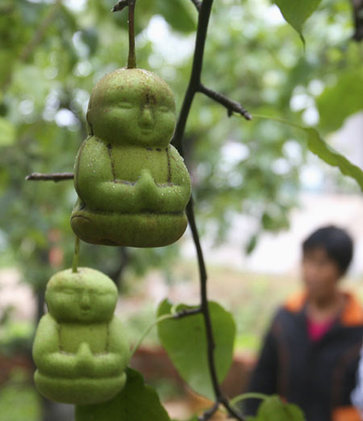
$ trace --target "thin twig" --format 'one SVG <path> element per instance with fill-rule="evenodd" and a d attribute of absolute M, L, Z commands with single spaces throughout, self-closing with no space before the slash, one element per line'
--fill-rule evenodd
<path fill-rule="evenodd" d="M 195 219 L 193 203 L 192 198 L 187 207 L 186 212 L 196 249 L 198 261 L 200 281 L 201 303 L 201 308 L 205 324 L 208 348 L 207 347 L 208 360 L 208 364 L 213 387 L 216 399 L 216 402 L 219 402 L 222 396 L 218 381 L 214 357 L 214 353 L 215 345 L 208 303 L 207 284 L 208 277 L 204 257 L 196 224 Z"/>
<path fill-rule="evenodd" d="M 120 0 L 116 5 L 115 4 L 111 10 L 112 12 L 116 12 L 121 11 L 129 5 L 129 1 L 127 0 Z"/>
<path fill-rule="evenodd" d="M 149 326 L 145 330 L 142 335 L 134 346 L 132 352 L 131 351 L 131 356 L 135 353 L 142 343 L 143 341 L 153 328 L 153 327 L 166 320 L 180 319 L 186 317 L 201 313 L 201 309 L 200 308 L 196 308 L 194 309 L 186 309 L 176 313 L 177 314 L 163 314 L 165 315 L 159 317 Z"/>
<path fill-rule="evenodd" d="M 201 11 L 202 2 L 199 0 L 191 0 L 192 2 L 195 6 L 199 13 L 200 9 Z"/>
<path fill-rule="evenodd" d="M 220 402 L 225 408 L 228 411 L 229 415 L 241 421 L 245 421 L 245 419 L 239 412 L 235 410 L 229 402 L 229 401 L 226 397 L 222 396 L 220 400 Z"/>
<path fill-rule="evenodd" d="M 199 92 L 202 93 L 216 102 L 224 106 L 227 109 L 229 117 L 235 112 L 242 115 L 246 120 L 252 120 L 251 114 L 239 103 L 219 93 L 208 88 L 201 84 L 199 88 Z"/>
<path fill-rule="evenodd" d="M 228 401 L 223 395 L 218 380 L 216 369 L 214 352 L 215 345 L 211 319 L 208 302 L 207 285 L 207 272 L 194 213 L 193 200 L 191 199 L 187 205 L 186 212 L 197 254 L 199 270 L 201 299 L 201 309 L 203 316 L 206 331 L 207 343 L 208 366 L 215 397 L 215 403 L 213 407 L 203 415 L 203 421 L 205 421 L 212 417 L 218 408 L 219 404 L 222 404 L 230 415 L 240 421 L 245 419 L 230 406 Z M 213 0 L 203 0 L 200 7 L 197 32 L 192 70 L 189 82 L 177 123 L 172 143 L 183 157 L 183 141 L 186 125 L 195 95 L 201 89 L 201 77 L 206 39 L 211 11 L 213 4 Z M 196 4 L 194 0 L 191 1 Z"/>
<path fill-rule="evenodd" d="M 173 316 L 174 319 L 180 319 L 194 315 L 201 314 L 202 312 L 202 310 L 199 306 L 198 308 L 192 309 L 184 309 L 179 311 L 175 314 Z"/>
<path fill-rule="evenodd" d="M 79 258 L 80 244 L 80 240 L 78 236 L 76 236 L 75 239 L 74 253 L 73 258 L 72 269 L 72 273 L 77 273 L 78 271 Z"/>
<path fill-rule="evenodd" d="M 199 16 L 194 55 L 192 70 L 188 87 L 184 99 L 181 111 L 177 123 L 174 135 L 172 141 L 172 143 L 183 156 L 183 150 L 182 143 L 188 117 L 190 112 L 194 97 L 198 90 L 201 84 L 201 75 L 203 64 L 204 53 L 207 33 L 209 21 L 213 0 L 204 0 L 201 6 Z"/>
<path fill-rule="evenodd" d="M 135 31 L 134 27 L 135 15 L 135 10 L 136 0 L 119 0 L 117 4 L 110 10 L 113 12 L 121 11 L 125 9 L 128 5 L 129 9 L 128 23 L 129 27 L 129 46 L 128 63 L 127 68 L 132 69 L 136 68 L 136 64 L 135 41 Z"/>
<path fill-rule="evenodd" d="M 40 44 L 44 37 L 48 28 L 57 16 L 58 10 L 62 3 L 62 0 L 56 0 L 54 4 L 50 7 L 49 11 L 42 22 L 39 25 L 37 30 L 28 44 L 24 48 L 21 52 L 19 56 L 19 61 L 26 62 L 30 57 L 35 48 Z"/>
<path fill-rule="evenodd" d="M 217 411 L 219 407 L 219 402 L 215 402 L 213 406 L 202 414 L 202 415 L 198 417 L 198 420 L 201 421 L 206 421 L 210 419 Z"/>
<path fill-rule="evenodd" d="M 56 182 L 75 179 L 74 178 L 74 174 L 69 172 L 65 172 L 67 173 L 51 173 L 47 174 L 41 173 L 33 173 L 29 175 L 25 178 L 25 180 L 30 181 L 52 181 Z"/>
<path fill-rule="evenodd" d="M 136 63 L 135 42 L 135 31 L 134 27 L 135 15 L 135 8 L 136 0 L 130 0 L 128 1 L 129 5 L 129 23 L 128 21 L 129 27 L 129 46 L 128 65 L 128 69 L 132 69 L 136 68 Z"/>
<path fill-rule="evenodd" d="M 363 40 L 363 0 L 351 0 L 352 5 L 353 9 L 353 15 L 355 30 L 353 37 L 353 39 L 359 42 Z"/>

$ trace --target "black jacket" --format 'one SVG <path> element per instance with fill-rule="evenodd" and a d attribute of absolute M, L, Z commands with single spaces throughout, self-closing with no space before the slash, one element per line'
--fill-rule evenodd
<path fill-rule="evenodd" d="M 278 311 L 266 336 L 260 356 L 249 386 L 249 392 L 260 392 L 266 394 L 278 394 L 289 402 L 296 403 L 304 411 L 307 421 L 359 421 L 360 417 L 351 404 L 350 395 L 356 383 L 356 374 L 363 335 L 363 311 L 359 302 L 351 294 L 346 294 L 346 304 L 344 310 L 329 331 L 317 343 L 309 340 L 307 328 L 305 296 L 301 295 L 290 300 Z M 247 402 L 245 409 L 248 415 L 255 415 L 259 401 L 252 400 Z"/>

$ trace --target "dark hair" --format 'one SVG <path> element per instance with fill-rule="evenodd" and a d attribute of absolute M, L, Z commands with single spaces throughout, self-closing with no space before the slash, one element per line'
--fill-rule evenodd
<path fill-rule="evenodd" d="M 322 227 L 314 232 L 302 243 L 303 253 L 317 248 L 321 248 L 325 250 L 330 259 L 334 261 L 338 266 L 342 274 L 346 273 L 353 256 L 353 241 L 350 235 L 344 230 L 332 225 L 330 226 Z"/>

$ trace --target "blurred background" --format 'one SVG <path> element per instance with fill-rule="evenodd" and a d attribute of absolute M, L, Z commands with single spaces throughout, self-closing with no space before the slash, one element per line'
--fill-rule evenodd
<path fill-rule="evenodd" d="M 73 421 L 72 407 L 42 401 L 32 385 L 31 345 L 35 327 L 44 310 L 44 288 L 52 273 L 71 266 L 74 240 L 69 221 L 70 213 L 76 198 L 72 182 L 24 182 L 30 172 L 71 172 L 78 148 L 87 135 L 85 114 L 91 89 L 104 74 L 127 63 L 127 13 L 111 14 L 114 0 L 0 0 L 0 415 L 1 421 Z M 230 396 L 241 393 L 268 321 L 278 305 L 299 287 L 300 242 L 316 227 L 333 223 L 347 229 L 355 239 L 356 249 L 354 262 L 345 283 L 363 298 L 362 274 L 363 270 L 363 201 L 358 185 L 307 152 L 303 134 L 282 124 L 258 119 L 248 123 L 238 116 L 228 118 L 225 109 L 202 96 L 197 96 L 188 123 L 185 141 L 186 161 L 192 177 L 197 220 L 208 266 L 210 299 L 216 299 L 235 314 L 238 332 L 234 367 L 223 387 Z M 348 0 L 323 0 L 319 9 L 305 25 L 306 50 L 298 36 L 285 22 L 278 9 L 267 0 L 221 0 L 215 3 L 209 31 L 203 74 L 203 84 L 242 103 L 253 114 L 263 114 L 318 128 L 328 142 L 359 166 L 363 167 L 363 47 L 352 38 L 355 31 L 352 8 Z M 117 312 L 127 325 L 131 342 L 135 343 L 154 316 L 158 302 L 167 297 L 176 302 L 195 304 L 199 301 L 198 269 L 191 237 L 188 231 L 177 244 L 161 249 L 141 250 L 81 245 L 81 265 L 95 268 L 108 274 L 119 285 L 120 295 Z M 197 14 L 189 0 L 138 0 L 136 13 L 138 66 L 156 72 L 168 82 L 175 93 L 179 110 L 188 81 L 194 45 Z M 208 404 L 191 393 L 178 377 L 159 345 L 155 330 L 145 340 L 132 362 L 157 389 L 172 416 L 183 419 Z"/>

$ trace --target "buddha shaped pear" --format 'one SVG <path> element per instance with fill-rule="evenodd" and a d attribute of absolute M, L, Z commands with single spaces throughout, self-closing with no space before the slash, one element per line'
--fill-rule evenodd
<path fill-rule="evenodd" d="M 84 241 L 96 244 L 142 247 L 156 247 L 165 246 L 178 240 L 185 231 L 187 224 L 185 209 L 191 194 L 190 177 L 182 158 L 170 143 L 175 127 L 175 103 L 173 94 L 167 84 L 153 73 L 140 69 L 129 69 L 123 68 L 111 72 L 98 82 L 92 92 L 88 107 L 87 118 L 89 129 L 89 136 L 82 144 L 77 156 L 75 166 L 75 186 L 79 199 L 72 213 L 71 224 L 76 235 Z"/>
<path fill-rule="evenodd" d="M 110 278 L 98 271 L 87 268 L 79 268 L 77 272 L 67 270 L 56 273 L 47 284 L 46 293 L 46 300 L 49 312 L 43 316 L 37 329 L 33 347 L 33 358 L 37 368 L 34 377 L 36 387 L 42 395 L 54 401 L 81 405 L 100 403 L 111 399 L 123 388 L 126 382 L 125 372 L 130 356 L 129 346 L 125 336 L 125 331 L 119 319 L 113 315 L 118 295 L 116 287 Z"/>

